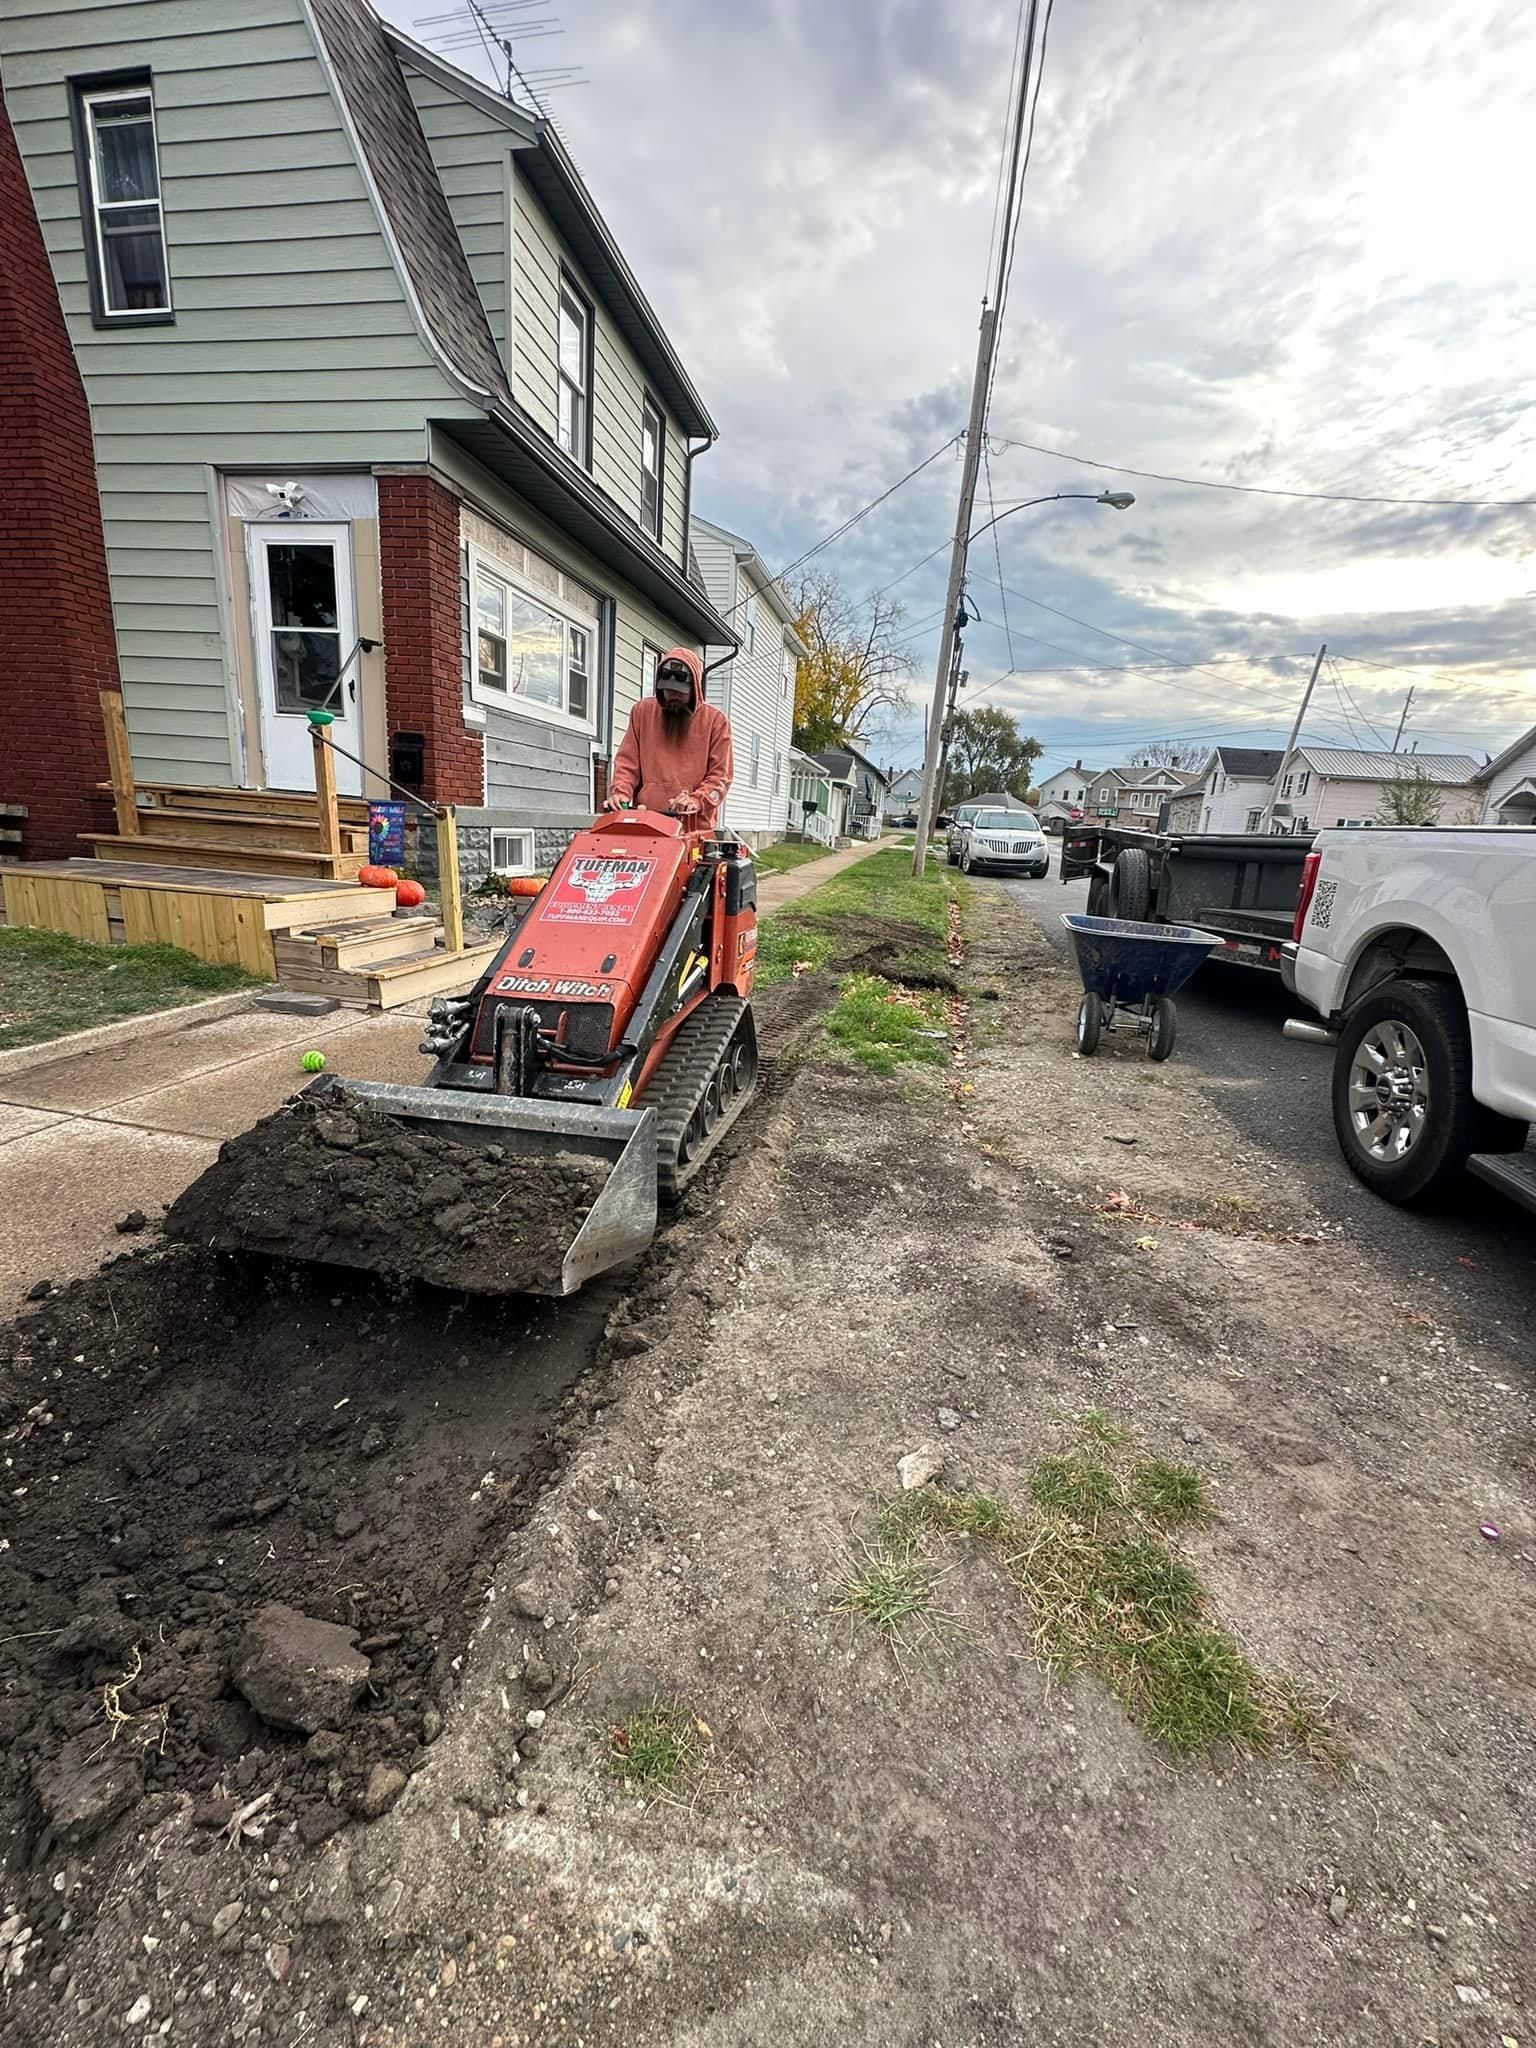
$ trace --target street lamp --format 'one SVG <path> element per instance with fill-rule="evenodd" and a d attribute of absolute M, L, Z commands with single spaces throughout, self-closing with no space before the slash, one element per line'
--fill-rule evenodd
<path fill-rule="evenodd" d="M 919 878 L 923 875 L 929 836 L 941 795 L 938 771 L 942 748 L 942 734 L 953 706 L 951 677 L 956 665 L 956 647 L 967 550 L 972 543 L 1013 513 L 1049 502 L 1071 499 L 1094 503 L 1122 512 L 1136 503 L 1132 492 L 1107 490 L 1101 493 L 1052 493 L 1010 506 L 961 538 L 957 535 L 951 567 L 951 594 L 942 631 L 914 849 L 913 874 Z M 970 508 L 969 498 L 963 490 L 961 534 Z"/>

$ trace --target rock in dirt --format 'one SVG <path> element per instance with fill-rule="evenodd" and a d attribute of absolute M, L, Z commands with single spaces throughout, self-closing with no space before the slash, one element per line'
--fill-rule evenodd
<path fill-rule="evenodd" d="M 147 1226 L 147 1217 L 144 1211 L 134 1208 L 116 1220 L 114 1227 L 118 1234 L 128 1235 L 141 1233 Z"/>
<path fill-rule="evenodd" d="M 928 1483 L 939 1475 L 945 1465 L 943 1453 L 926 1444 L 905 1455 L 897 1463 L 898 1476 L 903 1490 L 913 1490 Z"/>
<path fill-rule="evenodd" d="M 47 1299 L 54 1291 L 54 1283 L 50 1280 L 40 1280 L 27 1290 L 25 1299 L 30 1302 L 39 1302 Z"/>
<path fill-rule="evenodd" d="M 255 1249 L 299 1260 L 337 1263 L 475 1293 L 496 1294 L 536 1290 L 549 1282 L 606 1182 L 607 1168 L 579 1155 L 509 1156 L 499 1161 L 379 1112 L 339 1087 L 320 1097 L 304 1094 L 222 1146 L 216 1162 L 175 1201 L 166 1219 L 167 1234 L 221 1250 Z"/>
<path fill-rule="evenodd" d="M 370 1771 L 362 1793 L 357 1803 L 357 1810 L 362 1817 L 368 1819 L 378 1818 L 391 1808 L 405 1788 L 408 1781 L 406 1774 L 397 1768 L 376 1762 Z"/>
<path fill-rule="evenodd" d="M 961 1425 L 961 1417 L 957 1411 L 948 1407 L 940 1407 L 937 1412 L 937 1420 L 939 1428 L 947 1432 L 955 1432 Z"/>
<path fill-rule="evenodd" d="M 355 1631 L 317 1620 L 277 1603 L 261 1609 L 248 1625 L 237 1650 L 231 1673 L 234 1684 L 261 1716 L 275 1725 L 311 1734 L 344 1721 L 351 1712 L 369 1676 L 370 1661 L 357 1650 Z"/>
<path fill-rule="evenodd" d="M 143 1794 L 144 1775 L 141 1751 L 127 1743 L 111 1743 L 107 1728 L 96 1725 L 73 1737 L 53 1756 L 34 1765 L 34 1786 L 40 1804 L 60 1841 L 71 1846 L 82 1846 L 130 1809 Z"/>

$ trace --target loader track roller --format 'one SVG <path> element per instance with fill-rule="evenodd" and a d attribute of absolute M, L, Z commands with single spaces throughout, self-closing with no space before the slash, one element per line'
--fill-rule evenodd
<path fill-rule="evenodd" d="M 646 1093 L 645 1102 L 657 1113 L 658 1196 L 663 1203 L 678 1201 L 744 1107 L 758 1080 L 758 1053 L 754 1021 L 748 1002 L 723 992 L 702 1003 L 679 1028 Z"/>

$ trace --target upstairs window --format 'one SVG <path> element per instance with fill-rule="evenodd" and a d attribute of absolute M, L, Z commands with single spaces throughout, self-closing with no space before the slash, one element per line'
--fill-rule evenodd
<path fill-rule="evenodd" d="M 662 536 L 663 493 L 665 448 L 665 418 L 653 401 L 646 397 L 642 411 L 641 454 L 641 525 L 659 544 Z"/>
<path fill-rule="evenodd" d="M 74 109 L 93 320 L 98 326 L 162 323 L 172 319 L 152 91 L 147 77 L 135 83 L 76 89 Z"/>
<path fill-rule="evenodd" d="M 558 307 L 558 437 L 561 448 L 584 467 L 591 467 L 591 399 L 592 365 L 590 309 L 569 279 L 563 276 Z"/>
<path fill-rule="evenodd" d="M 1307 796 L 1310 786 L 1310 771 L 1302 771 L 1297 779 L 1296 792 L 1298 796 Z"/>

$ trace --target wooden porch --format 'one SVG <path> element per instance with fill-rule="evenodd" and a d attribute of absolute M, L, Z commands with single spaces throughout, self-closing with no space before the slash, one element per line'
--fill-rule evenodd
<path fill-rule="evenodd" d="M 120 696 L 102 696 L 116 831 L 82 834 L 91 857 L 5 864 L 0 870 L 3 921 L 55 930 L 101 944 L 165 943 L 301 991 L 369 1007 L 392 1008 L 473 982 L 496 949 L 464 944 L 455 823 L 452 808 L 434 808 L 442 911 L 397 912 L 393 892 L 359 886 L 356 877 L 368 858 L 367 800 L 337 795 L 334 758 L 322 722 L 312 723 L 315 792 L 262 791 L 134 782 Z"/>

